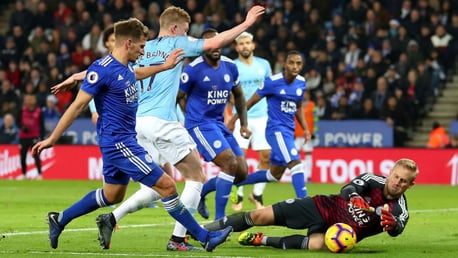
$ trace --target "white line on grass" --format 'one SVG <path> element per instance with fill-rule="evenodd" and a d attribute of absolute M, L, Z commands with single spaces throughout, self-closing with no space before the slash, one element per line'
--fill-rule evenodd
<path fill-rule="evenodd" d="M 139 228 L 165 226 L 173 225 L 176 224 L 171 222 L 169 223 L 147 224 L 128 225 L 124 225 L 120 226 L 121 229 L 130 228 Z M 24 235 L 49 234 L 49 231 L 31 231 L 29 232 L 19 232 L 1 233 L 1 237 L 19 236 Z M 436 209 L 414 210 L 410 210 L 409 213 L 422 213 L 443 212 L 457 212 L 458 208 L 446 208 L 444 209 Z M 65 232 L 73 232 L 92 231 L 99 230 L 96 228 L 76 228 L 74 229 L 66 229 Z"/>

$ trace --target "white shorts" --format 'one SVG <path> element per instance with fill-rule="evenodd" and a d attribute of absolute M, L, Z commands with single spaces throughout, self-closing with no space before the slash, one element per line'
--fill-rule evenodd
<path fill-rule="evenodd" d="M 305 152 L 312 152 L 314 147 L 314 140 L 312 139 L 308 141 L 308 142 L 304 144 L 305 138 L 303 137 L 296 137 L 295 140 L 295 145 L 297 149 L 297 150 L 301 150 Z"/>
<path fill-rule="evenodd" d="M 234 130 L 233 134 L 239 145 L 243 149 L 248 149 L 249 145 L 254 151 L 265 150 L 270 150 L 271 148 L 266 139 L 265 134 L 266 127 L 267 121 L 267 116 L 262 118 L 250 118 L 248 121 L 248 128 L 252 134 L 249 139 L 243 138 L 240 133 L 240 120 L 236 121 Z"/>
<path fill-rule="evenodd" d="M 136 118 L 136 127 L 138 143 L 147 150 L 150 155 L 152 155 L 154 161 L 162 166 L 169 161 L 172 165 L 176 164 L 189 154 L 192 150 L 196 148 L 196 145 L 188 133 L 186 129 L 182 126 L 180 122 L 163 120 L 156 117 L 148 116 Z"/>

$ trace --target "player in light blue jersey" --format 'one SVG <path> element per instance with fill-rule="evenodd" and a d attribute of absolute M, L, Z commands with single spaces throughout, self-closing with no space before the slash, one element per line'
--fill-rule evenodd
<path fill-rule="evenodd" d="M 224 111 L 232 92 L 234 98 L 234 102 L 241 121 L 240 133 L 246 137 L 250 137 L 250 132 L 247 128 L 246 105 L 244 95 L 239 83 L 239 73 L 236 66 L 232 60 L 221 55 L 222 49 L 220 48 L 204 52 L 203 56 L 197 58 L 185 67 L 181 76 L 180 90 L 178 98 L 185 113 L 185 127 L 197 145 L 198 150 L 206 162 L 211 161 L 220 167 L 222 172 L 214 179 L 216 191 L 215 200 L 216 205 L 215 214 L 215 220 L 225 216 L 225 209 L 231 190 L 234 181 L 239 183 L 247 177 L 247 164 L 242 151 L 231 132 L 224 124 Z M 215 29 L 207 29 L 202 34 L 202 38 L 207 39 L 218 35 Z"/>
<path fill-rule="evenodd" d="M 304 130 L 304 137 L 305 141 L 311 141 L 311 136 L 302 109 L 303 96 L 306 85 L 305 78 L 299 75 L 303 67 L 303 56 L 297 51 L 290 51 L 287 55 L 284 72 L 276 74 L 265 80 L 265 82 L 247 102 L 247 109 L 249 109 L 263 98 L 267 98 L 268 110 L 268 118 L 266 132 L 266 138 L 272 148 L 270 156 L 271 166 L 269 170 L 261 171 L 249 175 L 247 179 L 238 185 L 250 184 L 260 182 L 270 182 L 280 180 L 287 167 L 292 173 L 292 181 L 297 197 L 300 198 L 307 196 L 307 192 L 305 184 L 304 173 L 299 153 L 295 146 L 294 137 L 295 124 L 294 117 L 296 117 L 299 123 Z M 232 119 L 232 123 L 238 118 L 237 114 Z"/>
<path fill-rule="evenodd" d="M 255 45 L 252 33 L 244 32 L 235 39 L 238 56 L 235 62 L 239 70 L 240 82 L 247 100 L 253 95 L 266 78 L 270 77 L 272 73 L 270 65 L 268 61 L 262 58 L 254 56 Z M 267 119 L 267 104 L 266 99 L 261 99 L 258 103 L 251 108 L 248 113 L 248 128 L 252 133 L 250 138 L 246 139 L 239 134 L 239 120 L 237 120 L 233 131 L 238 143 L 246 154 L 248 147 L 258 152 L 259 162 L 256 170 L 260 171 L 269 169 L 270 163 L 269 159 L 271 148 L 266 139 L 265 134 Z M 263 208 L 263 200 L 262 196 L 267 183 L 258 183 L 253 186 L 253 191 L 248 197 L 250 201 L 254 203 L 257 209 Z M 232 208 L 237 211 L 242 209 L 243 205 L 243 185 L 237 191 L 231 193 Z M 231 130 L 233 125 L 229 125 Z"/>
<path fill-rule="evenodd" d="M 182 64 L 178 64 L 175 68 L 157 74 L 141 81 L 137 82 L 139 98 L 139 108 L 137 112 L 137 124 L 136 128 L 138 141 L 149 153 L 153 155 L 153 159 L 160 165 L 171 163 L 180 171 L 186 181 L 181 197 L 183 203 L 191 212 L 195 211 L 199 202 L 203 183 L 205 180 L 199 155 L 194 142 L 184 127 L 177 121 L 176 106 L 176 100 L 179 86 Z M 244 22 L 209 39 L 196 39 L 186 35 L 191 21 L 189 14 L 181 8 L 172 6 L 163 11 L 160 17 L 160 30 L 157 39 L 148 41 L 145 47 L 145 53 L 138 63 L 138 67 L 149 67 L 163 62 L 173 48 L 184 48 L 184 57 L 197 56 L 208 50 L 220 48 L 232 42 L 234 38 L 247 29 L 264 13 L 264 6 L 253 6 L 249 11 Z M 148 187 L 142 186 L 138 191 L 112 212 L 117 223 L 126 215 L 146 206 L 142 204 L 149 203 L 158 199 L 159 195 Z M 178 222 L 167 245 L 167 250 L 174 251 L 194 251 L 197 249 L 185 241 L 186 229 Z M 228 174 L 228 178 L 233 177 Z"/>
<path fill-rule="evenodd" d="M 177 50 L 170 53 L 169 58 L 161 65 L 134 70 L 129 63 L 134 61 L 143 53 L 148 29 L 138 19 L 132 18 L 128 20 L 117 22 L 115 26 L 116 41 L 114 51 L 107 56 L 94 62 L 88 69 L 86 77 L 75 100 L 64 114 L 54 130 L 48 138 L 36 144 L 32 149 L 32 154 L 37 157 L 43 149 L 53 146 L 78 115 L 85 109 L 91 99 L 94 98 L 99 117 L 97 124 L 97 129 L 100 149 L 102 153 L 104 182 L 103 188 L 92 191 L 77 202 L 62 212 L 49 212 L 47 216 L 49 227 L 49 237 L 52 249 L 58 247 L 58 239 L 65 227 L 71 220 L 105 206 L 117 203 L 123 200 L 130 178 L 154 189 L 161 195 L 163 205 L 170 215 L 189 229 L 199 240 L 207 251 L 211 251 L 218 245 L 225 241 L 232 229 L 230 227 L 222 231 L 210 232 L 202 228 L 195 220 L 179 199 L 173 179 L 165 173 L 153 160 L 146 150 L 137 143 L 135 127 L 136 113 L 138 104 L 137 100 L 138 96 L 135 81 L 175 66 L 181 59 L 182 50 Z M 96 221 L 111 225 L 104 234 L 111 234 L 115 225 L 114 217 L 108 217 L 108 221 Z M 108 249 L 111 243 L 102 243 L 103 248 Z"/>

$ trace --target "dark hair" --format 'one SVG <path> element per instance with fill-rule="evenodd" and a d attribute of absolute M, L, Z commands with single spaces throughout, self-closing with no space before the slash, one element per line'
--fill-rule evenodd
<path fill-rule="evenodd" d="M 203 38 L 205 34 L 212 33 L 218 33 L 218 31 L 216 29 L 212 28 L 208 28 L 206 29 L 201 33 L 200 37 Z"/>
<path fill-rule="evenodd" d="M 103 32 L 103 43 L 107 42 L 109 37 L 113 34 L 114 34 L 114 26 L 112 25 L 108 26 Z"/>

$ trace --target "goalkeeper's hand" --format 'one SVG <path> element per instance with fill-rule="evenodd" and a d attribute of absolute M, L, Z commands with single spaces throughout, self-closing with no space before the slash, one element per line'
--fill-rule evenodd
<path fill-rule="evenodd" d="M 350 201 L 353 205 L 354 206 L 359 208 L 362 210 L 372 212 L 376 210 L 368 204 L 365 200 L 363 200 L 365 199 L 356 193 L 352 193 L 350 196 Z"/>
<path fill-rule="evenodd" d="M 397 227 L 397 222 L 395 218 L 391 212 L 390 212 L 388 204 L 385 204 L 383 209 L 381 209 L 381 226 L 383 227 L 383 231 L 389 231 Z"/>

